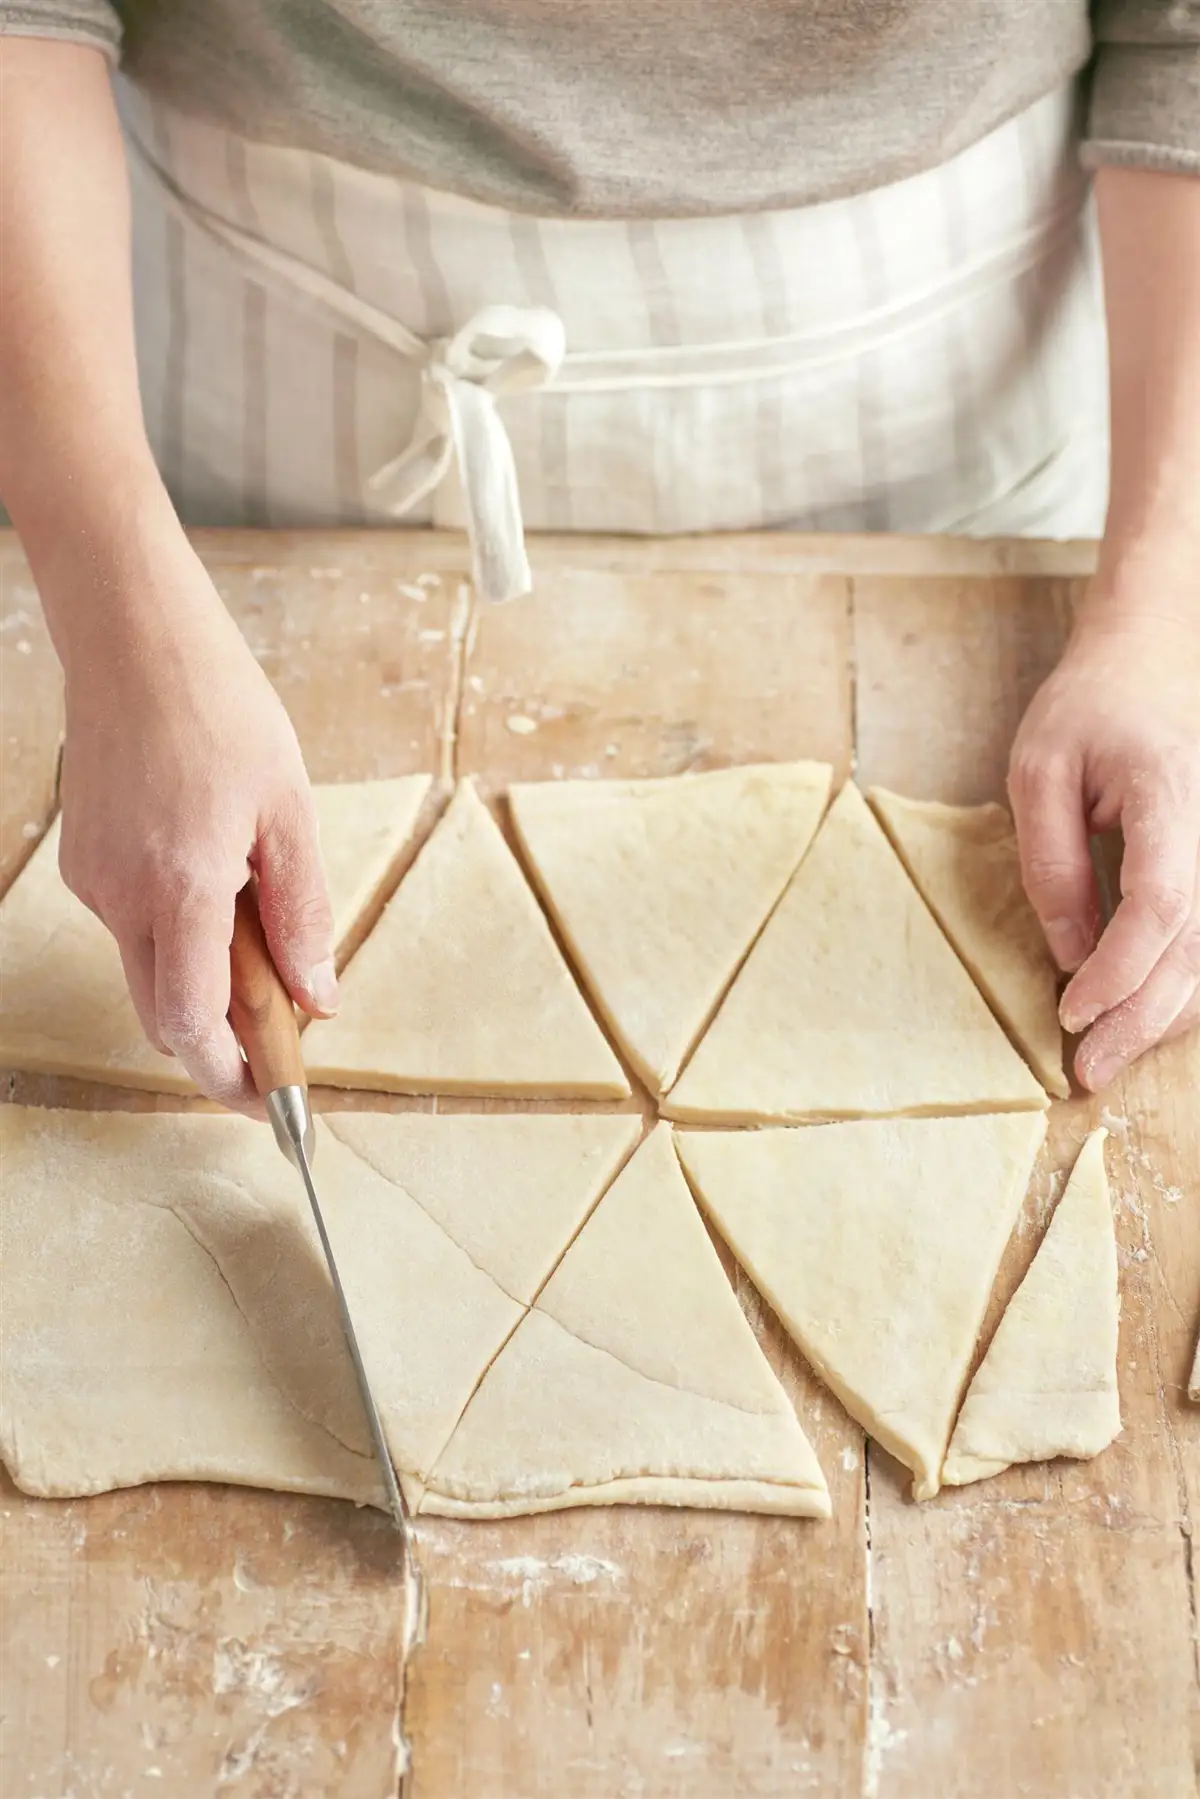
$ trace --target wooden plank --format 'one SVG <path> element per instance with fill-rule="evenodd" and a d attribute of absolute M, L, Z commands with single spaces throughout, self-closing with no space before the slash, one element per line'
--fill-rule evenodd
<path fill-rule="evenodd" d="M 17 1796 L 108 1795 L 140 1799 L 215 1794 L 251 1799 L 297 1794 L 377 1799 L 396 1794 L 398 1779 L 397 1723 L 402 1699 L 403 1601 L 395 1570 L 396 1538 L 385 1518 L 341 1504 L 202 1486 L 148 1487 L 77 1502 L 38 1502 L 17 1493 L 0 1471 L 0 1605 L 4 1704 L 0 1738 L 0 1791 Z"/>
<path fill-rule="evenodd" d="M 1198 1051 L 1192 1044 L 1154 1053 L 1103 1100 L 1076 1100 L 1054 1108 L 1050 1137 L 999 1278 L 984 1343 L 1031 1258 L 1085 1130 L 1107 1120 L 1122 1274 L 1121 1393 L 1125 1429 L 1117 1444 L 1093 1462 L 1020 1468 L 917 1508 L 908 1498 L 899 1471 L 874 1445 L 868 1449 L 873 1645 L 866 1791 L 876 1799 L 993 1799 L 1004 1796 L 1179 1799 L 1196 1791 L 1191 1736 L 1197 1714 L 1191 1538 L 1200 1445 L 1200 1419 L 1183 1398 L 1200 1264 L 1200 1125 L 1195 1104 Z M 1072 594 L 1057 583 L 870 580 L 854 581 L 860 779 L 960 803 L 1001 796 L 1008 750 L 1020 708 L 1053 664 L 1066 629 Z"/>
<path fill-rule="evenodd" d="M 885 1457 L 871 1451 L 869 1560 L 862 1436 L 810 1376 L 740 1275 L 741 1299 L 814 1440 L 835 1496 L 831 1525 L 634 1510 L 568 1513 L 489 1526 L 423 1520 L 419 1536 L 431 1590 L 430 1638 L 409 1666 L 410 1795 L 709 1797 L 713 1792 L 1060 1799 L 1194 1791 L 1187 1739 L 1196 1701 L 1189 1533 L 1197 1504 L 1199 1412 L 1182 1399 L 1200 1287 L 1200 1052 L 1190 1044 L 1154 1056 L 1109 1099 L 1125 1288 L 1121 1369 L 1126 1435 L 1094 1465 L 1021 1471 L 914 1508 Z M 477 771 L 494 792 L 507 779 L 554 772 L 657 773 L 766 756 L 817 755 L 848 765 L 853 657 L 860 775 L 916 793 L 971 800 L 997 794 L 1019 705 L 1056 654 L 1090 547 L 876 539 L 538 540 L 536 601 L 470 617 L 462 540 L 428 534 L 200 534 L 216 579 L 286 697 L 318 779 L 433 769 Z M 265 1799 L 294 1792 L 393 1795 L 401 1617 L 395 1581 L 374 1550 L 381 1522 L 332 1504 L 218 1489 L 163 1487 L 60 1506 L 29 1501 L 4 1486 L 0 1644 L 8 1717 L 0 1773 L 3 1791 L 103 1793 L 218 1790 Z M 1095 1106 L 1063 1107 L 999 1285 L 994 1316 L 1032 1254 L 1060 1171 Z M 29 723 L 29 767 L 50 768 L 58 714 Z M 0 575 L 14 579 L 12 540 L 0 539 Z M 0 832 L 13 830 L 7 787 Z"/>
<path fill-rule="evenodd" d="M 283 700 L 299 736 L 310 777 L 315 781 L 368 779 L 442 769 L 453 710 L 454 679 L 460 657 L 459 633 L 468 608 L 458 582 L 417 567 L 405 574 L 305 541 L 288 553 L 254 537 L 254 556 L 216 558 L 212 567 L 215 583 L 251 648 Z"/>
<path fill-rule="evenodd" d="M 672 1799 L 735 1790 L 750 1797 L 856 1792 L 865 1720 L 866 1607 L 862 1435 L 815 1381 L 744 1277 L 731 1270 L 749 1316 L 813 1440 L 833 1493 L 834 1520 L 818 1523 L 634 1509 L 562 1513 L 497 1525 L 420 1522 L 421 1560 L 429 1592 L 429 1642 L 412 1663 L 406 1719 L 413 1748 L 412 1799 L 457 1799 L 462 1793 L 607 1799 L 619 1791 Z M 565 774 L 658 775 L 735 762 L 814 755 L 848 767 L 850 742 L 847 584 L 832 577 L 653 574 L 643 579 L 562 568 L 543 578 L 533 601 L 477 615 L 462 692 L 458 767 L 494 790 L 511 780 Z M 534 720 L 537 730 L 511 730 L 512 717 Z"/>
<path fill-rule="evenodd" d="M 781 531 L 650 538 L 539 534 L 529 536 L 530 559 L 536 581 L 564 570 L 615 572 L 638 576 L 668 573 L 712 573 L 971 576 L 1028 575 L 1043 579 L 1087 576 L 1096 566 L 1096 543 L 1047 540 L 885 535 L 798 534 Z M 335 565 L 347 573 L 374 571 L 381 576 L 410 583 L 422 570 L 466 578 L 471 564 L 464 537 L 456 533 L 424 530 L 361 531 L 198 530 L 190 534 L 210 570 L 281 561 L 300 572 L 308 563 Z"/>
<path fill-rule="evenodd" d="M 11 533 L 0 532 L 0 893 L 5 889 L 33 849 L 55 809 L 58 755 L 65 719 L 61 670 L 54 653 L 30 573 Z"/>
<path fill-rule="evenodd" d="M 161 1486 L 66 1504 L 30 1500 L 0 1475 L 0 1791 L 17 1795 L 229 1794 L 232 1799 L 272 1799 L 293 1793 L 391 1799 L 397 1789 L 404 1608 L 390 1525 L 349 1505 L 219 1488 Z M 287 704 L 315 779 L 366 778 L 441 767 L 459 650 L 451 632 L 455 610 L 466 616 L 455 583 L 407 578 L 373 561 L 336 560 L 311 540 L 283 555 L 257 536 L 217 560 L 216 583 Z M 4 602 L 0 658 L 26 638 L 37 647 L 20 661 L 19 709 L 5 684 L 3 774 L 0 838 L 7 867 L 26 820 L 49 818 L 60 719 L 56 666 L 45 656 L 34 592 L 10 538 L 0 543 Z M 7 1096 L 26 1103 L 173 1108 L 180 1100 L 19 1074 L 7 1083 Z"/>
<path fill-rule="evenodd" d="M 602 571 L 562 569 L 544 575 L 534 596 L 520 605 L 477 610 L 470 636 L 459 722 L 458 767 L 495 791 L 513 781 L 578 775 L 611 777 L 674 774 L 733 763 L 815 757 L 835 763 L 839 779 L 850 765 L 848 586 L 837 576 L 715 574 L 627 576 Z"/>
<path fill-rule="evenodd" d="M 894 784 L 879 770 L 890 769 L 906 795 L 961 804 L 1004 798 L 1008 753 L 1024 710 L 1061 653 L 1082 587 L 1081 582 L 1008 577 L 907 579 L 867 576 L 853 578 L 857 770 L 861 783 Z"/>

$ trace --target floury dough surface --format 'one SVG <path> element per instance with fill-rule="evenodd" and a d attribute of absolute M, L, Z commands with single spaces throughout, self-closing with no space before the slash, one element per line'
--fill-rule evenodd
<path fill-rule="evenodd" d="M 1045 1108 L 1046 1095 L 1007 1039 L 909 878 L 860 792 L 845 785 L 663 1110 L 673 1120 L 735 1124 L 792 1123 L 861 1116 L 930 1115 Z"/>
<path fill-rule="evenodd" d="M 1024 891 L 1017 838 L 1010 814 L 999 804 L 963 807 L 907 800 L 882 788 L 872 788 L 869 797 L 905 867 L 975 981 L 1049 1092 L 1065 1098 L 1070 1090 L 1063 1066 L 1063 1038 L 1058 1016 L 1058 975 L 1041 927 Z"/>
<path fill-rule="evenodd" d="M 485 1515 L 625 1498 L 805 1514 L 828 1510 L 823 1478 L 789 1404 L 752 1336 L 688 1194 L 665 1129 L 653 1136 L 598 1205 L 641 1126 L 622 1116 L 426 1118 L 396 1115 L 318 1123 L 316 1170 L 322 1204 L 391 1452 L 412 1506 Z M 0 1452 L 18 1486 L 37 1495 L 70 1496 L 155 1480 L 209 1479 L 380 1502 L 381 1490 L 328 1276 L 300 1186 L 264 1126 L 226 1116 L 57 1112 L 0 1107 L 0 1358 Z M 556 1352 L 526 1380 L 525 1346 L 550 1331 Z M 499 1394 L 505 1425 L 495 1437 L 491 1395 Z M 527 1303 L 558 1263 L 533 1312 Z"/>
<path fill-rule="evenodd" d="M 589 1504 L 645 1502 L 828 1517 L 829 1496 L 818 1462 L 729 1285 L 683 1177 L 667 1126 L 658 1125 L 595 1209 L 540 1295 L 488 1372 L 430 1478 L 423 1509 L 455 1516 L 496 1517 Z"/>
<path fill-rule="evenodd" d="M 1037 1254 L 1006 1311 L 968 1391 L 949 1448 L 942 1476 L 944 1483 L 960 1485 L 990 1476 L 1017 1462 L 1048 1460 L 1060 1456 L 1089 1460 L 1106 1447 L 1121 1429 L 1117 1374 L 1118 1320 L 1118 1268 L 1111 1202 L 1104 1164 L 1104 1129 L 1087 1138 Z"/>
<path fill-rule="evenodd" d="M 752 1132 L 678 1131 L 682 1163 L 707 1214 L 819 1375 L 869 1433 L 913 1472 L 917 1499 L 937 1493 L 943 1458 L 1003 1250 L 1015 1223 L 1046 1128 L 1044 1115 L 1033 1113 L 938 1119 L 888 1119 Z"/>
<path fill-rule="evenodd" d="M 508 793 L 514 825 L 539 886 L 591 994 L 632 1065 L 654 1094 L 668 1089 L 811 841 L 828 797 L 832 771 L 826 764 L 802 763 L 749 766 L 668 779 L 546 782 L 515 786 Z"/>
<path fill-rule="evenodd" d="M 630 1085 L 583 998 L 548 925 L 497 824 L 470 782 L 464 781 L 373 931 L 344 974 L 339 1016 L 314 1023 L 304 1035 L 309 1078 L 317 1083 L 409 1093 L 600 1098 L 628 1098 Z"/>
<path fill-rule="evenodd" d="M 59 820 L 55 821 L 0 904 L 0 1065 L 160 1092 L 194 1094 L 194 1087 L 178 1062 L 159 1053 L 147 1042 L 129 995 L 116 942 L 97 918 L 67 889 L 58 872 Z M 431 782 L 426 774 L 375 782 L 314 787 L 338 945 L 348 938 L 411 836 Z"/>

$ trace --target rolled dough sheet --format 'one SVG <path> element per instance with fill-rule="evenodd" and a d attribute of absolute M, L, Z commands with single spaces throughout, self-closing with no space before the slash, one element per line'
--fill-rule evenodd
<path fill-rule="evenodd" d="M 958 1118 L 874 1120 L 755 1132 L 678 1132 L 680 1154 L 694 1189 L 710 1218 L 822 1379 L 870 1434 L 913 1472 L 916 1498 L 936 1494 L 945 1451 L 1001 1256 L 1017 1216 L 1046 1129 L 1044 1114 L 1032 1113 Z"/>
<path fill-rule="evenodd" d="M 58 871 L 59 822 L 57 818 L 0 905 L 0 1065 L 160 1092 L 195 1093 L 194 1086 L 176 1061 L 160 1054 L 146 1041 L 127 989 L 117 945 L 104 926 L 64 885 Z M 314 788 L 338 944 L 349 938 L 411 836 L 431 782 L 426 774 L 375 782 L 321 786 Z"/>
<path fill-rule="evenodd" d="M 1058 1016 L 1058 975 L 1039 922 L 1024 891 L 1016 833 L 1009 813 L 999 803 L 964 807 L 909 800 L 877 786 L 868 796 L 906 869 L 991 1006 L 1049 1092 L 1064 1098 L 1071 1091 L 1063 1067 L 1063 1038 Z"/>
<path fill-rule="evenodd" d="M 697 1050 L 661 1109 L 672 1119 L 736 1124 L 785 1123 L 864 1116 L 921 1115 L 1045 1108 L 1046 1095 L 1007 1039 L 917 892 L 859 791 L 845 785 Z"/>
<path fill-rule="evenodd" d="M 72 1495 L 157 1479 L 204 1478 L 379 1500 L 379 1483 L 329 1281 L 302 1191 L 265 1128 L 230 1116 L 57 1112 L 0 1107 L 0 1151 L 4 1168 L 0 1278 L 0 1451 L 18 1485 L 37 1493 Z M 389 1444 L 412 1504 L 484 1371 L 524 1313 L 488 1267 L 520 1284 L 551 1265 L 628 1149 L 630 1120 L 489 1119 L 497 1171 L 468 1190 L 457 1183 L 480 1163 L 479 1119 L 439 1118 L 443 1155 L 425 1120 L 399 1115 L 375 1118 L 377 1163 L 414 1171 L 413 1187 L 440 1186 L 440 1219 L 319 1122 L 316 1170 L 323 1207 Z M 531 1195 L 510 1209 L 523 1156 L 531 1163 Z M 487 1212 L 510 1216 L 516 1245 L 491 1232 Z M 544 1141 L 531 1142 L 530 1124 L 550 1123 Z"/>
<path fill-rule="evenodd" d="M 682 1176 L 667 1127 L 661 1125 L 648 1138 L 596 1208 L 529 1312 L 484 1378 L 426 1485 L 421 1511 L 463 1517 L 501 1517 L 589 1504 L 645 1502 L 814 1516 L 829 1515 L 828 1492 L 816 1458 L 730 1287 Z"/>
<path fill-rule="evenodd" d="M 740 767 L 671 779 L 549 782 L 515 786 L 508 792 L 513 821 L 535 878 L 589 991 L 638 1074 L 656 1094 L 669 1088 L 814 835 L 829 794 L 832 771 L 826 764 L 802 763 Z"/>
<path fill-rule="evenodd" d="M 268 1193 L 288 1170 L 262 1166 L 255 1127 L 232 1120 L 51 1112 L 0 1106 L 0 1454 L 17 1486 L 32 1494 L 68 1498 L 156 1480 L 204 1479 L 382 1503 L 381 1483 L 349 1407 L 339 1436 L 296 1409 L 268 1374 L 254 1336 L 211 1255 L 194 1236 L 185 1208 L 197 1195 L 250 1177 Z"/>
<path fill-rule="evenodd" d="M 305 1053 L 311 1081 L 339 1086 L 413 1093 L 627 1098 L 630 1086 L 573 980 L 535 899 L 492 816 L 469 782 L 464 782 L 342 981 L 343 1005 L 337 1019 L 315 1022 L 305 1034 Z"/>
<path fill-rule="evenodd" d="M 509 1295 L 525 1305 L 532 1300 L 638 1140 L 643 1126 L 638 1115 L 500 1114 L 450 1116 L 348 1112 L 327 1115 L 324 1122 L 329 1131 L 384 1178 L 410 1195 L 462 1250 Z"/>
<path fill-rule="evenodd" d="M 961 1485 L 996 1474 L 1013 1463 L 1048 1460 L 1060 1456 L 1089 1460 L 1110 1444 L 1121 1428 L 1117 1373 L 1119 1299 L 1116 1245 L 1103 1150 L 1106 1131 L 1100 1128 L 1087 1138 L 1032 1265 L 1006 1310 L 963 1403 L 942 1472 L 943 1484 Z"/>

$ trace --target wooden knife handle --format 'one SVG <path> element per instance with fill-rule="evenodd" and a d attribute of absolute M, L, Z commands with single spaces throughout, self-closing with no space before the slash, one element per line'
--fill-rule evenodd
<path fill-rule="evenodd" d="M 237 896 L 231 952 L 231 992 L 229 1018 L 247 1059 L 258 1093 L 264 1097 L 282 1086 L 307 1086 L 294 1004 L 270 956 L 258 910 L 254 887 L 250 882 Z"/>

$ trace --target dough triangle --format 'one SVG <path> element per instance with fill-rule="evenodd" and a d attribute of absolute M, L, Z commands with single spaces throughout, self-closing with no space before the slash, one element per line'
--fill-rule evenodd
<path fill-rule="evenodd" d="M 51 1112 L 4 1106 L 0 1111 L 4 1179 L 0 1215 L 0 1327 L 4 1374 L 0 1389 L 0 1452 L 20 1486 L 64 1496 L 163 1478 L 224 1480 L 378 1501 L 382 1493 L 329 1278 L 301 1187 L 265 1127 L 226 1115 Z M 526 1311 L 492 1272 L 529 1292 L 556 1260 L 629 1147 L 638 1119 L 379 1116 L 336 1120 L 352 1148 L 319 1119 L 315 1171 L 324 1214 L 393 1458 L 413 1504 L 482 1376 Z"/>
<path fill-rule="evenodd" d="M 1043 1108 L 1047 1098 L 1005 1036 L 914 888 L 857 788 L 845 786 L 663 1110 L 670 1118 L 731 1123 L 796 1122 L 825 1118 Z"/>
<path fill-rule="evenodd" d="M 380 894 L 395 863 L 413 839 L 419 816 L 433 783 L 428 773 L 375 781 L 315 785 L 313 789 L 321 843 L 334 919 L 334 934 L 339 965 L 360 920 Z"/>
<path fill-rule="evenodd" d="M 830 1511 L 826 1485 L 813 1453 L 742 1312 L 684 1183 L 666 1126 L 653 1132 L 594 1211 L 532 1308 L 489 1370 L 432 1474 L 421 1510 L 457 1516 L 499 1517 L 593 1503 L 649 1502 L 824 1516 Z"/>
<path fill-rule="evenodd" d="M 1058 976 L 1042 930 L 1023 888 L 1016 833 L 1009 813 L 999 804 L 964 807 L 909 800 L 878 787 L 868 796 L 910 876 L 993 1009 L 1030 1062 L 1046 1090 L 1063 1098 L 1071 1092 L 1063 1067 L 1063 1041 L 1058 1015 Z"/>
<path fill-rule="evenodd" d="M 832 771 L 826 764 L 798 763 L 742 767 L 673 779 L 548 782 L 511 787 L 508 797 L 514 824 L 535 877 L 588 988 L 630 1061 L 655 1094 L 668 1088 L 812 839 L 827 800 Z"/>
<path fill-rule="evenodd" d="M 679 1132 L 677 1138 L 684 1166 L 708 1215 L 815 1369 L 864 1428 L 913 1472 L 916 1498 L 935 1494 L 945 1450 L 1002 1253 L 1015 1221 L 1046 1129 L 1043 1114 L 912 1120 L 890 1119 L 758 1132 Z"/>
<path fill-rule="evenodd" d="M 577 989 L 552 935 L 496 823 L 470 783 L 465 781 L 344 977 L 342 1007 L 337 1019 L 315 1022 L 304 1035 L 310 1080 L 341 1086 L 419 1093 L 624 1097 L 631 1092 L 622 1070 Z"/>
<path fill-rule="evenodd" d="M 639 1138 L 643 1123 L 640 1115 L 506 1113 L 446 1115 L 346 1112 L 326 1114 L 323 1121 L 330 1132 L 386 1179 L 409 1194 L 503 1290 L 523 1304 L 529 1304 Z"/>
<path fill-rule="evenodd" d="M 177 1062 L 158 1053 L 145 1038 L 127 989 L 117 944 L 99 920 L 67 889 L 58 872 L 59 822 L 57 818 L 0 904 L 0 1065 L 162 1092 L 194 1093 L 195 1087 Z M 384 781 L 314 788 L 338 944 L 348 938 L 411 836 L 431 778 L 419 775 Z"/>
<path fill-rule="evenodd" d="M 1062 1455 L 1086 1460 L 1100 1453 L 1121 1430 L 1116 1364 L 1119 1306 L 1116 1246 L 1103 1151 L 1104 1129 L 1088 1137 L 1035 1258 L 1007 1308 L 964 1400 L 942 1472 L 943 1483 L 961 1485 L 996 1474 L 1014 1462 L 1043 1461 Z"/>

